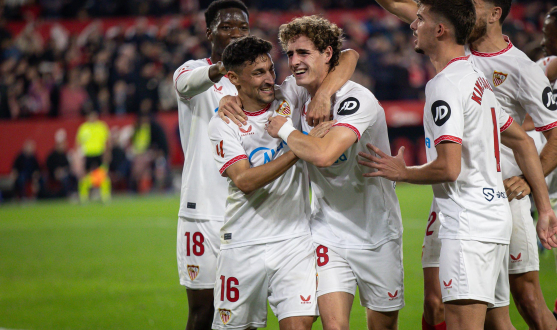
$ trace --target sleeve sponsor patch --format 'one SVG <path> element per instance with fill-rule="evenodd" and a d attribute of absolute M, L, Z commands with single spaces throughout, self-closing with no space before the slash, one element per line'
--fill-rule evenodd
<path fill-rule="evenodd" d="M 441 126 L 447 122 L 451 115 L 451 109 L 448 103 L 442 100 L 437 100 L 439 101 L 436 101 L 432 104 L 431 111 L 434 122 L 437 126 Z"/>
<path fill-rule="evenodd" d="M 357 112 L 360 106 L 360 104 L 359 100 L 353 97 L 350 97 L 341 102 L 341 103 L 338 109 L 337 114 L 343 116 L 349 115 L 353 114 Z"/>
<path fill-rule="evenodd" d="M 543 90 L 542 95 L 542 101 L 546 108 L 552 111 L 553 111 L 557 110 L 557 103 L 554 97 L 552 89 L 548 86 Z"/>

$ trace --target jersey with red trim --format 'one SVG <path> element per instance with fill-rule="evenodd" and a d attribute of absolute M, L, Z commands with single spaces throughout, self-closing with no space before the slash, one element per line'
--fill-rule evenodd
<path fill-rule="evenodd" d="M 309 222 L 310 210 L 308 177 L 304 162 L 299 161 L 282 175 L 267 185 L 246 195 L 228 178 L 229 187 L 224 224 L 221 230 L 221 249 L 272 242 L 310 234 Z M 296 98 L 279 98 L 263 110 L 253 113 L 245 112 L 248 117 L 247 124 L 241 127 L 231 122 L 227 124 L 216 115 L 209 123 L 209 134 L 212 144 L 211 150 L 206 151 L 212 153 L 221 174 L 226 175 L 226 170 L 238 161 L 248 160 L 251 167 L 261 166 L 279 157 L 290 149 L 280 138 L 273 138 L 264 130 L 271 116 L 278 115 L 292 118 L 300 114 L 295 109 L 300 107 Z"/>
<path fill-rule="evenodd" d="M 483 53 L 471 50 L 472 60 L 476 67 L 482 71 L 491 86 L 496 97 L 501 106 L 517 123 L 522 124 L 526 115 L 529 114 L 533 119 L 537 131 L 543 131 L 551 129 L 557 126 L 557 105 L 553 99 L 551 86 L 543 71 L 520 50 L 514 46 L 506 36 L 505 38 L 509 45 L 504 49 L 495 53 Z M 501 147 L 503 179 L 523 174 L 517 164 L 511 149 L 503 146 Z"/>
<path fill-rule="evenodd" d="M 454 59 L 426 85 L 426 99 L 423 118 L 426 141 L 427 160 L 432 163 L 437 157 L 436 146 L 442 142 L 454 142 L 462 145 L 461 161 L 461 171 L 456 181 L 432 185 L 435 200 L 440 210 L 439 218 L 441 225 L 439 232 L 439 238 L 459 239 L 508 244 L 510 240 L 512 226 L 510 210 L 505 193 L 499 160 L 500 144 L 500 133 L 512 124 L 513 119 L 502 110 L 485 76 L 465 57 Z"/>
<path fill-rule="evenodd" d="M 401 236 L 402 228 L 400 209 L 393 182 L 383 178 L 366 178 L 362 175 L 372 170 L 357 163 L 358 151 L 369 152 L 365 144 L 371 143 L 390 155 L 390 147 L 384 110 L 375 97 L 367 88 L 349 80 L 334 96 L 332 108 L 332 119 L 338 120 L 335 126 L 344 127 L 353 131 L 355 135 L 355 143 L 345 151 L 332 166 L 321 168 L 308 163 L 312 190 L 312 215 L 311 228 L 314 241 L 324 245 L 352 249 L 372 249 Z M 302 127 L 305 134 L 313 128 L 306 123 L 305 105 L 302 114 Z"/>
<path fill-rule="evenodd" d="M 546 177 L 546 181 L 548 186 L 549 194 L 551 199 L 557 198 L 557 169 L 556 169 Z M 551 61 L 557 61 L 557 56 L 550 56 L 541 59 L 536 62 L 542 69 L 544 73 L 547 77 L 547 67 Z M 553 90 L 553 98 L 557 103 L 557 79 L 550 82 Z M 542 142 L 542 146 L 545 145 L 546 141 L 545 137 L 540 133 L 538 132 L 536 137 L 535 142 L 538 140 Z M 535 144 L 538 146 L 538 143 Z M 538 149 L 541 151 L 541 148 Z"/>
<path fill-rule="evenodd" d="M 175 86 L 178 99 L 178 108 L 180 137 L 185 159 L 183 169 L 179 216 L 200 219 L 223 221 L 228 187 L 226 180 L 219 175 L 211 154 L 206 152 L 212 146 L 207 136 L 207 125 L 218 107 L 220 99 L 225 95 L 236 95 L 237 91 L 227 78 L 223 76 L 217 84 L 209 80 L 208 71 L 211 64 L 210 59 L 201 59 L 199 60 L 191 60 L 185 63 L 175 71 L 174 76 Z M 177 87 L 179 83 L 187 85 L 185 93 L 179 93 Z"/>

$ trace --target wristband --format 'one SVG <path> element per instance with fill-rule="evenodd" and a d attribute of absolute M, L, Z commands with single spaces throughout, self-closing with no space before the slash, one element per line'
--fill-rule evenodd
<path fill-rule="evenodd" d="M 294 131 L 296 131 L 297 130 L 293 127 L 292 120 L 289 118 L 288 118 L 286 123 L 282 126 L 278 132 L 278 136 L 285 142 L 287 142 L 287 139 L 290 134 Z"/>

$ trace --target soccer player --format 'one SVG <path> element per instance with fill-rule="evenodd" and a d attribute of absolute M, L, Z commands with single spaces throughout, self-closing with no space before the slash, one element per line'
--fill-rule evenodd
<path fill-rule="evenodd" d="M 498 101 L 507 112 L 518 124 L 522 124 L 527 113 L 533 118 L 537 131 L 542 131 L 549 142 L 539 155 L 546 176 L 557 166 L 557 130 L 552 129 L 557 127 L 557 105 L 551 96 L 551 88 L 542 71 L 521 51 L 514 47 L 509 39 L 502 34 L 502 24 L 510 10 L 512 0 L 475 0 L 476 14 L 476 23 L 468 41 L 472 59 L 476 67 L 484 73 Z M 530 202 L 528 198 L 524 198 L 529 192 L 528 184 L 520 177 L 521 173 L 510 149 L 503 146 L 501 151 L 503 176 L 513 218 L 513 232 L 509 246 L 510 261 L 509 266 L 510 288 L 519 311 L 531 329 L 556 329 L 557 325 L 545 303 L 539 283 L 539 261 L 535 230 L 530 211 Z M 424 268 L 425 295 L 424 308 L 424 323 L 437 324 L 443 320 L 443 307 L 441 303 L 438 278 L 439 253 L 440 243 L 438 236 L 440 223 L 436 219 L 439 211 L 434 202 L 430 213 L 424 242 L 422 264 Z M 397 12 L 402 17 L 411 18 L 411 9 Z M 407 3 L 407 8 L 415 7 L 415 2 Z"/>
<path fill-rule="evenodd" d="M 314 318 L 317 314 L 315 257 L 309 224 L 310 207 L 309 200 L 309 186 L 305 164 L 296 157 L 282 140 L 269 136 L 265 131 L 269 117 L 280 116 L 300 122 L 300 108 L 309 97 L 304 89 L 292 84 L 284 84 L 275 96 L 275 74 L 273 62 L 269 54 L 272 48 L 271 43 L 251 35 L 233 42 L 223 52 L 223 60 L 230 81 L 236 88 L 247 118 L 247 123 L 240 127 L 231 122 L 225 123 L 217 114 L 209 121 L 208 132 L 212 145 L 211 150 L 220 174 L 228 178 L 229 188 L 224 224 L 220 231 L 221 244 L 217 262 L 217 280 L 214 299 L 215 313 L 212 329 L 241 329 L 262 328 L 266 326 L 267 299 L 279 321 L 280 329 L 311 329 Z"/>
<path fill-rule="evenodd" d="M 267 130 L 271 136 L 281 138 L 298 157 L 308 162 L 312 190 L 313 208 L 311 219 L 311 232 L 316 245 L 317 269 L 319 277 L 317 293 L 320 315 L 325 329 L 348 329 L 350 312 L 357 286 L 360 293 L 360 302 L 366 309 L 369 329 L 397 329 L 398 312 L 404 305 L 402 250 L 402 228 L 399 204 L 393 184 L 383 178 L 365 179 L 361 176 L 366 170 L 355 162 L 358 151 L 364 150 L 367 142 L 375 143 L 387 153 L 390 149 L 384 111 L 370 91 L 356 83 L 349 81 L 335 93 L 330 111 L 331 118 L 337 121 L 324 138 L 320 139 L 306 135 L 296 129 L 298 122 L 279 116 L 271 117 Z M 342 29 L 317 15 L 295 19 L 279 28 L 279 40 L 289 59 L 289 66 L 297 84 L 305 88 L 312 98 L 329 72 L 335 71 L 342 42 Z M 302 129 L 306 132 L 311 129 L 305 117 L 308 112 L 302 111 Z"/>
<path fill-rule="evenodd" d="M 212 149 L 207 134 L 207 125 L 218 107 L 219 101 L 224 95 L 237 94 L 236 88 L 230 83 L 221 60 L 223 50 L 231 41 L 249 34 L 249 11 L 242 2 L 237 0 L 218 0 L 211 3 L 205 13 L 207 28 L 207 37 L 212 47 L 210 58 L 188 61 L 175 71 L 174 78 L 178 101 L 180 135 L 185 158 L 182 179 L 181 197 L 177 235 L 177 257 L 180 281 L 187 288 L 189 315 L 186 330 L 209 329 L 213 319 L 213 288 L 215 284 L 216 259 L 220 244 L 219 231 L 223 224 L 228 187 L 227 181 L 220 176 L 211 155 L 205 151 Z M 335 86 L 349 78 L 341 77 L 353 74 L 357 59 L 347 53 L 341 61 L 344 68 L 328 76 L 321 91 L 322 98 L 313 100 L 310 106 L 316 109 L 316 115 L 325 108 Z M 238 122 L 245 122 L 246 116 L 242 113 Z"/>
<path fill-rule="evenodd" d="M 485 329 L 503 329 L 513 329 L 508 316 L 508 247 L 512 230 L 512 222 L 501 173 L 499 139 L 515 153 L 517 162 L 532 187 L 540 215 L 538 234 L 545 247 L 557 247 L 557 219 L 551 208 L 540 162 L 533 142 L 526 134 L 500 106 L 487 79 L 465 56 L 464 45 L 475 23 L 475 9 L 472 0 L 457 0 L 449 2 L 438 0 L 419 1 L 417 17 L 411 26 L 416 37 L 415 50 L 429 56 L 438 74 L 427 84 L 424 117 L 428 163 L 422 166 L 406 167 L 403 160 L 403 148 L 395 158 L 385 154 L 377 146 L 368 146 L 377 155 L 359 154 L 368 160 L 359 163 L 378 170 L 365 176 L 384 177 L 394 181 L 403 181 L 416 184 L 433 184 L 434 200 L 439 210 L 437 217 L 440 222 L 439 236 L 441 243 L 439 262 L 439 281 L 443 283 L 441 289 L 447 329 Z"/>

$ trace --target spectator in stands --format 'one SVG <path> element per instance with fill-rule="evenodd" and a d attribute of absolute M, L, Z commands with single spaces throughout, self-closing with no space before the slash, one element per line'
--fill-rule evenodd
<path fill-rule="evenodd" d="M 103 202 L 108 202 L 111 197 L 111 181 L 108 175 L 108 166 L 110 159 L 111 148 L 110 147 L 110 133 L 105 122 L 99 120 L 97 111 L 90 111 L 87 115 L 87 121 L 82 124 L 78 129 L 76 139 L 76 147 L 80 149 L 85 159 L 85 175 L 79 179 L 78 186 L 79 197 L 81 202 L 88 201 L 91 188 L 95 187 L 100 189 L 101 198 Z"/>
<path fill-rule="evenodd" d="M 70 165 L 67 152 L 67 137 L 65 129 L 59 129 L 55 134 L 55 146 L 47 158 L 46 163 L 48 175 L 47 182 L 47 192 L 49 197 L 67 197 L 73 191 L 74 183 L 76 180 L 70 170 Z"/>
<path fill-rule="evenodd" d="M 40 190 L 41 180 L 39 163 L 35 154 L 36 150 L 36 145 L 34 140 L 28 140 L 24 143 L 22 151 L 13 162 L 11 177 L 14 182 L 13 187 L 14 193 L 17 198 L 29 198 L 33 199 L 36 198 Z"/>
<path fill-rule="evenodd" d="M 62 87 L 60 91 L 60 95 L 59 114 L 64 117 L 77 117 L 81 115 L 84 103 L 89 99 L 88 94 L 80 80 L 80 69 L 77 66 L 69 71 L 67 84 Z"/>
<path fill-rule="evenodd" d="M 112 149 L 110 166 L 109 167 L 112 184 L 114 189 L 127 189 L 129 186 L 131 168 L 131 164 L 129 160 L 126 152 L 132 132 L 128 133 L 126 128 L 119 129 L 118 127 L 112 127 L 111 130 Z"/>

